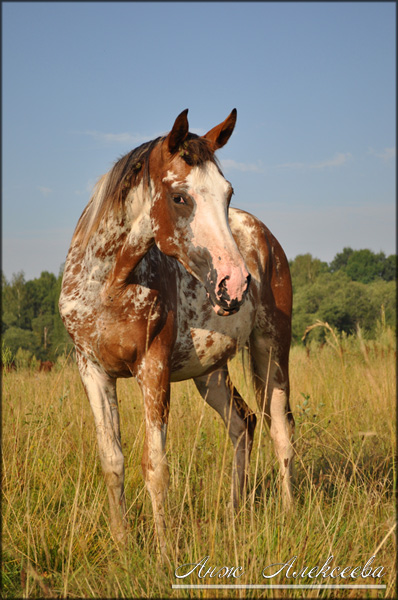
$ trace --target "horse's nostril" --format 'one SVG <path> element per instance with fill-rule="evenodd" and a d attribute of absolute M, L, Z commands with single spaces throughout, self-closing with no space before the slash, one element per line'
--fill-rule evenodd
<path fill-rule="evenodd" d="M 220 282 L 218 288 L 218 296 L 220 300 L 229 301 L 230 299 L 227 288 L 227 282 L 230 278 L 231 277 L 227 276 L 222 280 Z"/>
<path fill-rule="evenodd" d="M 249 289 L 251 280 L 251 276 L 249 273 L 246 279 L 246 287 L 245 292 L 246 294 Z"/>
<path fill-rule="evenodd" d="M 225 278 L 221 280 L 219 284 L 219 288 L 221 288 L 225 289 L 227 284 L 226 285 L 226 281 L 230 279 L 230 276 L 226 276 Z"/>

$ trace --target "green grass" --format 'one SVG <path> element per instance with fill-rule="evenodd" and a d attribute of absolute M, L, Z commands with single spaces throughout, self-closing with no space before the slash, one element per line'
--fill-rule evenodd
<path fill-rule="evenodd" d="M 395 374 L 395 339 L 388 329 L 378 341 L 365 343 L 360 337 L 339 339 L 335 347 L 310 345 L 309 356 L 303 347 L 293 347 L 291 355 L 292 406 L 296 421 L 296 511 L 290 519 L 282 511 L 277 465 L 268 433 L 256 433 L 251 464 L 250 489 L 246 504 L 236 516 L 230 502 L 232 448 L 220 417 L 202 401 L 191 381 L 173 385 L 167 449 L 171 477 L 167 505 L 168 542 L 171 549 L 172 568 L 163 565 L 158 558 L 150 500 L 144 486 L 140 465 L 144 438 L 143 409 L 139 388 L 134 380 L 118 381 L 123 445 L 126 462 L 126 492 L 130 533 L 127 550 L 122 552 L 114 545 L 109 531 L 107 496 L 100 468 L 92 415 L 75 366 L 57 364 L 57 371 L 47 374 L 24 370 L 3 374 L 2 584 L 4 597 L 282 597 L 301 598 L 302 590 L 171 590 L 172 583 L 201 583 L 196 574 L 178 581 L 173 574 L 176 566 L 196 562 L 209 555 L 208 567 L 242 566 L 244 573 L 240 579 L 205 579 L 207 583 L 281 584 L 288 583 L 385 583 L 387 590 L 307 590 L 304 595 L 311 598 L 395 597 L 395 491 L 396 487 Z M 263 568 L 273 563 L 284 563 L 297 555 L 296 568 L 321 566 L 331 553 L 338 566 L 362 566 L 376 553 L 373 567 L 384 566 L 382 579 L 333 580 L 286 579 L 283 572 L 269 582 L 262 577 Z M 231 365 L 233 379 L 255 411 L 254 396 L 246 383 L 240 362 L 236 358 Z"/>

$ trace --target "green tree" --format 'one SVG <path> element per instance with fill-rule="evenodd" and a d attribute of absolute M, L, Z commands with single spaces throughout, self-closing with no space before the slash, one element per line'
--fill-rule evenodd
<path fill-rule="evenodd" d="M 315 258 L 309 253 L 302 255 L 298 255 L 294 260 L 289 263 L 293 286 L 293 291 L 304 285 L 314 283 L 319 275 L 328 271 L 328 267 L 327 263 Z"/>
<path fill-rule="evenodd" d="M 30 300 L 30 304 L 33 311 L 32 319 L 44 314 L 54 314 L 54 299 L 56 291 L 56 287 L 57 279 L 55 275 L 44 270 L 39 277 L 29 281 L 26 284 L 26 292 Z"/>
<path fill-rule="evenodd" d="M 344 247 L 342 252 L 336 254 L 334 258 L 330 264 L 330 271 L 333 273 L 337 271 L 346 267 L 349 259 L 352 254 L 353 254 L 354 250 L 349 247 Z"/>
<path fill-rule="evenodd" d="M 52 358 L 53 329 L 54 315 L 48 313 L 42 314 L 32 320 L 32 330 L 36 337 L 37 346 L 39 350 L 38 353 L 38 357 L 42 360 L 46 360 Z"/>
<path fill-rule="evenodd" d="M 40 359 L 45 360 L 55 358 L 53 345 L 54 339 L 54 327 L 55 305 L 57 290 L 57 279 L 55 275 L 44 270 L 39 277 L 26 283 L 27 292 L 31 302 L 33 313 L 31 324 L 31 328 L 36 335 L 38 347 L 38 355 Z"/>
<path fill-rule="evenodd" d="M 5 346 L 9 348 L 14 356 L 15 356 L 19 348 L 21 348 L 25 350 L 29 350 L 32 354 L 37 354 L 39 348 L 37 343 L 37 339 L 33 331 L 31 331 L 12 326 L 7 329 L 3 336 L 3 341 Z"/>
<path fill-rule="evenodd" d="M 387 257 L 383 266 L 381 277 L 386 281 L 394 281 L 397 277 L 397 255 L 391 255 Z"/>
<path fill-rule="evenodd" d="M 300 341 L 307 326 L 311 325 L 318 319 L 323 320 L 323 307 L 330 297 L 334 295 L 336 291 L 347 286 L 351 282 L 344 272 L 340 271 L 334 274 L 328 273 L 321 274 L 314 284 L 307 284 L 297 289 L 293 296 L 293 318 L 292 329 L 294 341 Z M 318 337 L 322 335 L 321 329 L 313 334 Z"/>
<path fill-rule="evenodd" d="M 372 303 L 375 308 L 375 316 L 376 322 L 380 319 L 381 307 L 383 307 L 386 325 L 394 329 L 396 328 L 396 306 L 397 294 L 396 281 L 391 281 L 377 280 L 366 286 Z"/>
<path fill-rule="evenodd" d="M 19 347 L 36 353 L 41 360 L 54 359 L 58 353 L 62 352 L 71 345 L 71 341 L 61 321 L 58 308 L 58 300 L 60 292 L 62 279 L 62 271 L 58 278 L 53 274 L 43 270 L 40 277 L 26 282 L 23 272 L 14 275 L 9 283 L 2 273 L 2 334 L 10 330 L 8 337 L 15 352 Z M 28 335 L 21 334 L 21 330 L 28 331 Z"/>
<path fill-rule="evenodd" d="M 299 342 L 307 326 L 311 325 L 317 320 L 326 321 L 340 332 L 353 333 L 358 323 L 368 337 L 376 332 L 377 322 L 380 318 L 381 305 L 384 309 L 386 324 L 395 327 L 395 282 L 386 282 L 380 279 L 370 284 L 365 284 L 351 280 L 343 269 L 333 273 L 325 273 L 319 276 L 314 284 L 308 284 L 297 289 L 293 297 L 293 321 L 292 328 L 294 341 Z M 324 332 L 320 327 L 311 335 L 320 339 L 324 336 Z"/>
<path fill-rule="evenodd" d="M 365 330 L 370 331 L 375 324 L 375 317 L 376 313 L 375 308 L 368 293 L 365 285 L 358 282 L 349 281 L 346 286 L 342 287 L 338 286 L 331 295 L 324 299 L 319 311 L 321 320 L 327 321 L 330 325 L 342 332 L 350 333 L 354 332 L 358 323 Z"/>
<path fill-rule="evenodd" d="M 2 330 L 4 331 L 10 327 L 15 327 L 23 329 L 29 329 L 31 325 L 31 320 L 32 316 L 29 299 L 27 292 L 25 278 L 23 271 L 13 275 L 10 284 L 2 274 Z"/>
<path fill-rule="evenodd" d="M 349 258 L 345 270 L 349 277 L 354 281 L 358 281 L 364 283 L 369 283 L 377 278 L 381 278 L 386 258 L 383 252 L 376 254 L 367 248 L 362 250 L 354 251 Z"/>
<path fill-rule="evenodd" d="M 338 253 L 330 264 L 330 272 L 335 273 L 338 271 L 345 271 L 352 280 L 364 283 L 369 283 L 379 278 L 389 281 L 396 279 L 397 265 L 397 259 L 396 255 L 390 255 L 387 259 L 383 251 L 377 254 L 368 249 L 354 250 L 346 246 L 341 253 Z"/>

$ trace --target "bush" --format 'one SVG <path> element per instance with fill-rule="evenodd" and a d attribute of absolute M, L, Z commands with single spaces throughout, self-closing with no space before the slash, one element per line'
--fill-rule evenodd
<path fill-rule="evenodd" d="M 27 350 L 21 349 L 23 348 L 18 348 L 17 352 L 15 356 L 15 364 L 18 370 L 22 369 L 26 369 L 30 368 L 32 360 L 32 354 Z"/>
<path fill-rule="evenodd" d="M 27 330 L 16 327 L 11 327 L 7 329 L 3 336 L 3 341 L 6 346 L 10 349 L 13 355 L 17 355 L 16 354 L 19 348 L 22 348 L 29 351 L 31 354 L 35 354 L 37 350 L 37 339 L 35 335 L 32 331 Z"/>
<path fill-rule="evenodd" d="M 3 338 L 2 345 L 2 356 L 1 358 L 2 366 L 7 367 L 9 367 L 13 361 L 14 360 L 14 356 L 10 348 L 5 344 L 4 340 Z"/>

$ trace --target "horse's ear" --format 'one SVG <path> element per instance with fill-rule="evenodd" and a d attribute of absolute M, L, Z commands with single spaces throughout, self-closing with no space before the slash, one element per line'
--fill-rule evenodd
<path fill-rule="evenodd" d="M 172 129 L 168 135 L 166 140 L 170 153 L 173 154 L 177 151 L 185 139 L 188 133 L 189 127 L 187 116 L 188 112 L 188 109 L 185 109 L 176 119 Z"/>
<path fill-rule="evenodd" d="M 234 108 L 230 114 L 225 120 L 225 121 L 213 128 L 207 133 L 203 137 L 209 141 L 212 146 L 214 151 L 222 147 L 227 143 L 229 139 L 232 134 L 235 127 L 237 116 L 237 110 Z"/>

